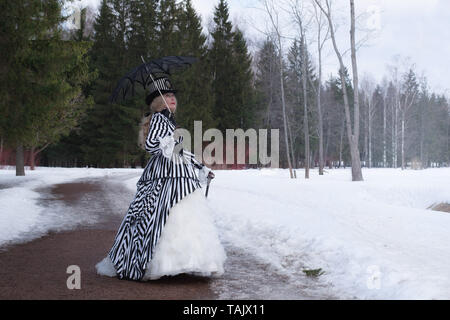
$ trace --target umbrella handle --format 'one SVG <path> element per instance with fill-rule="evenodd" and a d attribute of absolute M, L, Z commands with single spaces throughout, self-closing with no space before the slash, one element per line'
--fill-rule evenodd
<path fill-rule="evenodd" d="M 207 185 L 205 197 L 207 197 L 209 189 L 210 181 L 211 183 L 211 179 L 208 175 L 207 181 Z"/>
<path fill-rule="evenodd" d="M 169 107 L 163 95 L 158 87 L 156 85 L 156 87 L 164 102 L 166 106 L 169 111 L 169 113 L 173 113 L 172 112 Z M 151 73 L 147 68 L 146 62 L 145 61 L 142 55 L 141 54 L 141 58 L 145 66 L 146 70 L 150 76 L 153 82 L 155 82 L 155 81 Z"/>

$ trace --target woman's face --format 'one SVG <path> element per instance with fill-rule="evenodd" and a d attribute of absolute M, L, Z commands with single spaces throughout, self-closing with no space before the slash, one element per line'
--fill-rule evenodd
<path fill-rule="evenodd" d="M 164 99 L 165 99 L 168 105 L 171 112 L 175 112 L 177 105 L 177 101 L 176 97 L 174 93 L 165 93 L 164 95 Z"/>

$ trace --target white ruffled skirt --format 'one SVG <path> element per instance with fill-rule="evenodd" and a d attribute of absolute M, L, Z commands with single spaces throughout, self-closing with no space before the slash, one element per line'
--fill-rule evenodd
<path fill-rule="evenodd" d="M 224 263 L 226 259 L 226 253 L 220 241 L 217 230 L 214 224 L 211 210 L 208 205 L 204 193 L 204 188 L 199 188 L 182 199 L 170 209 L 168 218 L 164 227 L 160 238 L 156 246 L 153 257 L 149 262 L 147 266 L 143 281 L 160 279 L 163 276 L 171 276 L 183 273 L 211 277 L 217 277 L 224 273 Z M 112 277 L 116 276 L 116 271 L 109 257 L 107 256 L 95 266 L 98 274 Z"/>

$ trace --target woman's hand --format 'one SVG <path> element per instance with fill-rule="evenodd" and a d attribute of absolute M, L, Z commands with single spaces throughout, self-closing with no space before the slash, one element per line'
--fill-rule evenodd
<path fill-rule="evenodd" d="M 208 178 L 213 179 L 215 176 L 213 172 L 212 172 L 210 168 L 209 168 L 204 165 L 200 170 L 199 168 L 199 179 L 200 183 L 205 184 L 207 183 L 207 180 Z"/>

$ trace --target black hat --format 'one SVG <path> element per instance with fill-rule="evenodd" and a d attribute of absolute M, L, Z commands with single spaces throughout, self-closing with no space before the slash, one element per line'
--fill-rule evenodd
<path fill-rule="evenodd" d="M 174 93 L 178 92 L 173 87 L 169 79 L 169 78 L 162 76 L 164 77 L 155 78 L 149 86 L 149 90 L 145 100 L 147 105 L 150 105 L 155 98 L 160 95 L 159 90 L 161 94 L 168 93 Z"/>

